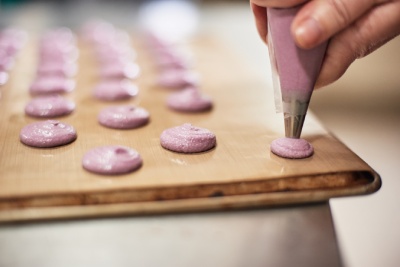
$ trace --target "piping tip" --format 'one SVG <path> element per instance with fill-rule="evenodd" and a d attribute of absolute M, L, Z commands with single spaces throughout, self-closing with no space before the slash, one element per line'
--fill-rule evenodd
<path fill-rule="evenodd" d="M 286 114 L 288 113 L 284 114 L 285 136 L 289 138 L 300 138 L 302 130 L 306 115 L 298 115 Z"/>
<path fill-rule="evenodd" d="M 300 138 L 308 107 L 309 102 L 301 102 L 297 100 L 293 99 L 288 102 L 283 101 L 284 111 L 284 118 L 285 132 L 285 136 L 289 138 Z"/>

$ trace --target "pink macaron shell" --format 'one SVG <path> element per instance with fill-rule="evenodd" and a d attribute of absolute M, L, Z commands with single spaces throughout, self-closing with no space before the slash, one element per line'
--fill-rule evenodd
<path fill-rule="evenodd" d="M 292 159 L 300 159 L 309 157 L 313 154 L 314 150 L 312 145 L 304 139 L 290 138 L 283 137 L 285 138 L 279 138 L 272 141 L 271 146 L 271 151 L 275 154 L 281 157 Z"/>
<path fill-rule="evenodd" d="M 32 95 L 55 94 L 59 94 L 71 92 L 75 87 L 75 83 L 73 80 L 58 76 L 39 76 L 31 85 L 29 90 Z"/>
<path fill-rule="evenodd" d="M 69 62 L 64 62 L 50 61 L 40 62 L 37 68 L 37 74 L 40 76 L 55 76 L 70 77 L 74 76 L 77 72 L 77 66 L 75 63 Z"/>
<path fill-rule="evenodd" d="M 65 145 L 70 143 L 76 140 L 77 134 L 75 130 L 71 125 L 55 120 L 48 120 L 46 121 L 42 121 L 29 124 L 23 128 L 20 132 L 20 141 L 26 145 L 34 147 L 43 148 L 47 148 Z"/>
<path fill-rule="evenodd" d="M 117 79 L 113 79 L 109 80 L 104 80 L 99 83 L 94 89 L 93 95 L 98 99 L 106 101 L 111 101 L 128 99 L 137 95 L 139 90 L 137 86 L 129 80 L 125 79 L 121 80 Z"/>
<path fill-rule="evenodd" d="M 60 28 L 55 28 L 47 30 L 41 37 L 41 42 L 56 42 L 66 44 L 76 43 L 76 37 L 74 33 L 70 28 L 64 27 L 58 27 Z"/>
<path fill-rule="evenodd" d="M 39 50 L 41 55 L 55 54 L 59 54 L 70 55 L 74 53 L 76 53 L 77 48 L 75 44 L 73 43 L 69 43 L 63 42 L 59 40 L 45 40 L 47 41 L 42 41 L 39 45 Z"/>
<path fill-rule="evenodd" d="M 132 129 L 140 127 L 146 125 L 149 121 L 150 116 L 148 111 L 142 108 L 131 105 L 121 105 L 119 106 L 113 106 L 105 108 L 101 110 L 98 116 L 98 120 L 101 125 L 111 128 L 120 129 Z"/>
<path fill-rule="evenodd" d="M 36 97 L 26 104 L 25 109 L 25 113 L 29 116 L 36 117 L 49 118 L 53 118 L 67 115 L 73 112 L 75 108 L 75 104 L 74 102 L 63 97 L 58 95 L 48 95 L 40 96 Z"/>
<path fill-rule="evenodd" d="M 156 63 L 159 68 L 164 69 L 184 69 L 182 70 L 188 69 L 190 64 L 189 64 L 188 60 L 182 57 L 177 56 L 167 50 L 168 51 L 163 50 L 159 51 L 158 50 L 158 54 L 155 58 Z"/>
<path fill-rule="evenodd" d="M 160 137 L 160 142 L 162 147 L 169 150 L 180 153 L 197 153 L 206 151 L 216 146 L 216 137 L 214 133 L 207 129 L 194 126 L 186 122 L 185 124 L 164 130 Z"/>
<path fill-rule="evenodd" d="M 9 28 L 2 29 L 0 32 L 0 45 L 9 55 L 14 56 L 16 52 L 18 52 L 22 47 L 25 43 L 27 39 L 27 33 L 23 30 L 15 28 L 7 27 Z"/>
<path fill-rule="evenodd" d="M 110 23 L 106 21 L 99 19 L 90 20 L 84 24 L 81 30 L 81 34 L 82 36 L 85 40 L 94 44 L 98 43 L 98 40 L 109 39 L 111 39 L 115 34 L 115 27 Z"/>
<path fill-rule="evenodd" d="M 203 94 L 196 88 L 192 87 L 189 87 L 184 90 L 172 93 L 167 99 L 167 106 L 172 109 L 177 111 L 188 112 L 201 112 L 210 110 L 212 107 L 212 102 L 211 98 Z"/>
<path fill-rule="evenodd" d="M 0 71 L 8 71 L 12 69 L 15 63 L 14 57 L 13 57 L 9 55 L 3 51 L 0 50 Z"/>
<path fill-rule="evenodd" d="M 136 58 L 136 54 L 134 50 L 130 47 L 122 46 L 101 46 L 97 48 L 96 52 L 96 56 L 100 64 L 109 64 L 113 62 L 114 60 L 118 58 L 120 63 L 126 63 L 130 61 L 131 63 Z M 121 60 L 124 59 L 126 60 Z"/>
<path fill-rule="evenodd" d="M 68 43 L 64 43 L 57 41 L 52 41 L 48 42 L 43 42 L 40 44 L 39 51 L 39 59 L 41 62 L 44 61 L 71 62 L 75 62 L 78 59 L 79 55 L 79 51 L 75 44 Z"/>
<path fill-rule="evenodd" d="M 0 38 L 0 50 L 6 54 L 6 55 L 10 57 L 14 57 L 17 53 L 19 50 L 19 49 L 12 40 L 10 40 L 6 38 Z"/>
<path fill-rule="evenodd" d="M 84 169 L 94 173 L 109 175 L 125 174 L 136 170 L 140 168 L 143 162 L 141 157 L 139 153 L 135 150 L 131 148 L 123 146 L 115 145 L 117 146 L 105 146 L 97 147 L 93 149 L 88 151 L 83 157 L 82 164 Z"/>
<path fill-rule="evenodd" d="M 9 78 L 9 76 L 7 72 L 0 71 L 0 86 L 6 84 Z"/>
<path fill-rule="evenodd" d="M 135 79 L 139 76 L 140 72 L 140 67 L 135 63 L 131 62 L 125 63 L 115 62 L 112 64 L 107 64 L 101 67 L 100 71 L 100 75 L 102 78 L 109 79 L 123 79 L 121 78 Z"/>
<path fill-rule="evenodd" d="M 194 86 L 198 85 L 199 82 L 199 78 L 197 74 L 191 71 L 179 69 L 168 69 L 161 72 L 158 78 L 158 84 L 163 87 L 170 88 L 180 89 L 187 86 Z"/>

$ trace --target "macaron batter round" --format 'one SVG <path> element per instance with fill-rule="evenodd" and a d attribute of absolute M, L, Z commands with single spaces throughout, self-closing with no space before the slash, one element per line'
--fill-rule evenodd
<path fill-rule="evenodd" d="M 75 108 L 75 104 L 74 102 L 63 97 L 59 95 L 51 95 L 47 96 L 40 96 L 33 99 L 25 106 L 25 114 L 33 117 L 52 118 L 67 115 L 73 112 Z"/>
<path fill-rule="evenodd" d="M 211 98 L 201 93 L 197 88 L 193 87 L 189 87 L 183 90 L 173 93 L 167 98 L 167 106 L 172 109 L 177 111 L 186 112 L 201 112 L 210 110 L 212 107 L 212 102 Z"/>
<path fill-rule="evenodd" d="M 185 123 L 185 124 L 164 130 L 160 136 L 160 140 L 161 146 L 167 149 L 175 152 L 184 153 L 194 153 L 203 152 L 215 147 L 216 143 L 216 137 L 214 133 L 207 129 L 194 126 L 189 123 Z"/>
<path fill-rule="evenodd" d="M 126 79 L 114 79 L 112 80 L 104 80 L 99 83 L 94 89 L 93 93 L 96 98 L 101 100 L 110 101 L 128 99 L 137 95 L 138 93 L 138 88 L 135 84 L 130 81 Z"/>
<path fill-rule="evenodd" d="M 100 146 L 88 151 L 84 156 L 82 162 L 83 168 L 91 172 L 102 174 L 107 174 L 111 175 L 128 173 L 136 170 L 141 167 L 142 163 L 142 159 L 139 153 L 135 150 L 131 148 L 123 146 L 117 145 L 112 146 Z"/>
<path fill-rule="evenodd" d="M 105 126 L 110 128 L 121 129 L 131 129 L 139 127 L 144 125 L 148 123 L 150 115 L 148 111 L 142 108 L 131 105 L 121 105 L 119 106 L 112 106 L 102 109 L 99 114 L 98 119 L 99 123 Z"/>
<path fill-rule="evenodd" d="M 55 120 L 49 120 L 45 121 L 42 121 L 29 124 L 23 128 L 20 133 L 20 141 L 25 144 L 29 146 L 43 148 L 54 147 L 68 144 L 72 142 L 77 139 L 77 134 L 75 130 L 72 126 L 62 122 Z"/>
<path fill-rule="evenodd" d="M 279 138 L 271 142 L 271 151 L 275 154 L 281 157 L 293 159 L 298 159 L 310 157 L 314 151 L 313 146 L 309 142 L 304 139 L 290 138 Z"/>

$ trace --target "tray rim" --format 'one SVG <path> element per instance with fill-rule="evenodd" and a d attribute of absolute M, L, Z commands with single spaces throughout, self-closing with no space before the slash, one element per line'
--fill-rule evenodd
<path fill-rule="evenodd" d="M 153 201 L 110 203 L 100 204 L 57 206 L 17 208 L 12 209 L 0 210 L 0 223 L 15 222 L 23 222 L 43 220 L 50 220 L 90 218 L 128 216 L 157 214 L 176 213 L 232 210 L 236 209 L 268 207 L 278 207 L 288 205 L 297 205 L 328 201 L 334 197 L 357 196 L 371 194 L 377 192 L 382 185 L 382 181 L 378 173 L 372 170 L 356 171 L 359 174 L 366 174 L 370 175 L 372 179 L 370 183 L 358 186 L 343 188 L 333 188 L 296 191 L 275 192 L 222 196 L 204 197 Z"/>

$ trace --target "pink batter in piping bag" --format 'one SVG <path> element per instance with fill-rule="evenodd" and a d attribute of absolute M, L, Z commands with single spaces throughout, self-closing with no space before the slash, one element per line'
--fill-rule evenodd
<path fill-rule="evenodd" d="M 298 47 L 295 43 L 290 30 L 293 19 L 297 13 L 301 6 L 290 8 L 267 8 L 268 24 L 268 42 L 271 64 L 272 65 L 276 107 L 277 111 L 284 112 L 285 136 L 291 138 L 300 138 L 301 133 L 311 97 L 317 77 L 318 77 L 327 46 L 327 41 L 311 49 L 303 49 Z"/>

